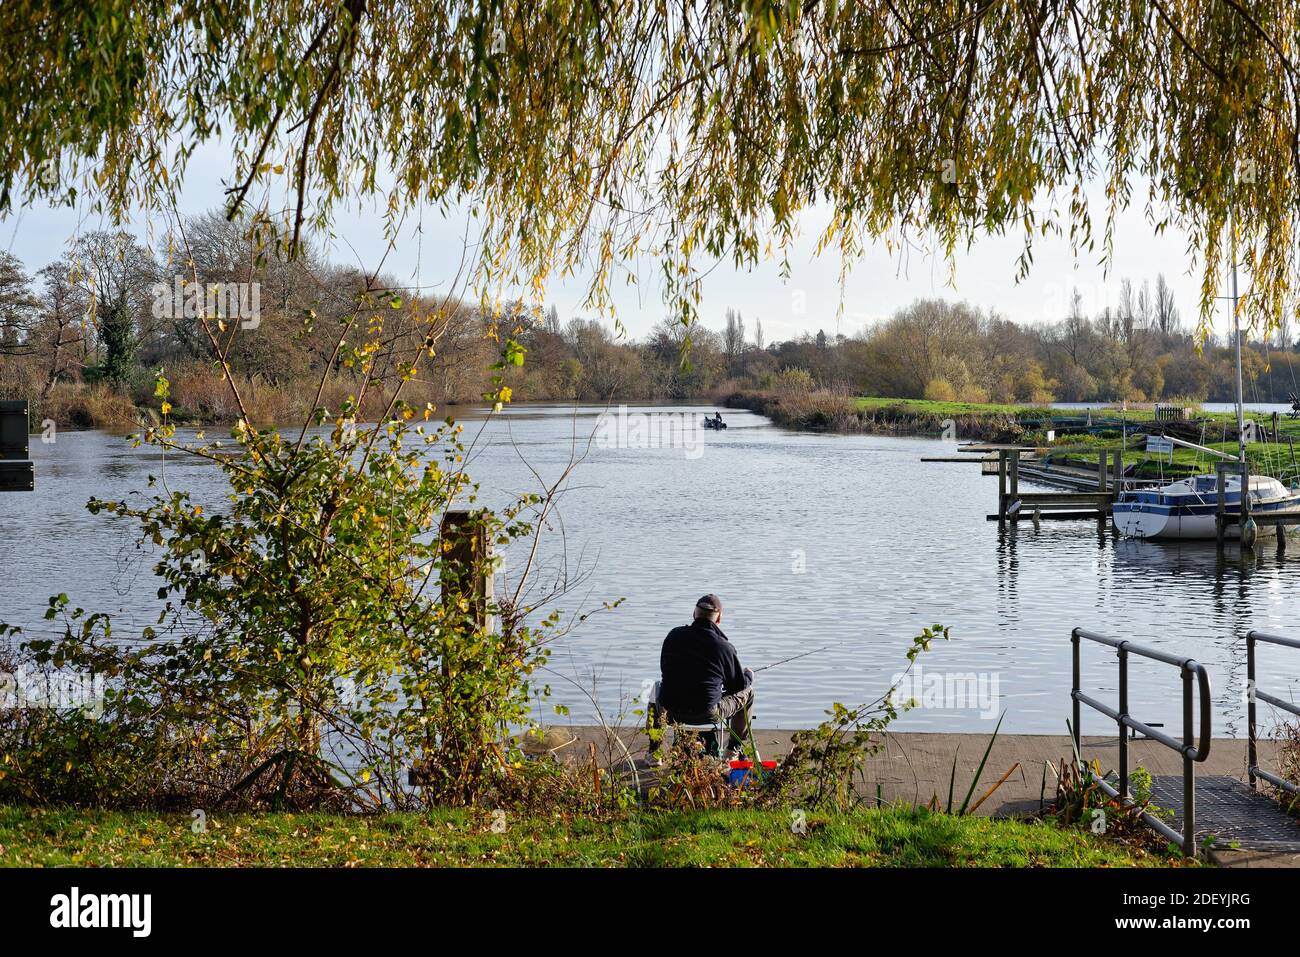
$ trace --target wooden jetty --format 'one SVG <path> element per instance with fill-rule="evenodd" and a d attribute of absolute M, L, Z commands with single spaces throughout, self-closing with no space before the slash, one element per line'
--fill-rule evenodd
<path fill-rule="evenodd" d="M 1099 451 L 1095 477 L 1088 476 L 1082 469 L 1069 469 L 1040 462 L 1036 455 L 1038 450 L 1025 446 L 970 445 L 961 447 L 963 451 L 997 454 L 998 512 L 986 517 L 1003 528 L 1008 522 L 1052 520 L 1093 520 L 1103 523 L 1112 515 L 1114 500 L 1121 490 L 1122 463 L 1120 450 Z M 1253 548 L 1254 542 L 1246 528 L 1247 521 L 1251 519 L 1257 528 L 1274 527 L 1280 531 L 1275 537 L 1278 551 L 1284 553 L 1287 543 L 1286 528 L 1300 526 L 1300 508 L 1265 512 L 1252 511 L 1249 496 L 1244 496 L 1235 507 L 1228 507 L 1226 491 L 1227 475 L 1238 471 L 1245 488 L 1249 468 L 1235 460 L 1216 463 L 1216 542 L 1220 549 L 1227 543 L 1227 528 L 1238 527 L 1242 545 Z M 1069 491 L 1022 492 L 1018 485 L 1022 477 L 1045 483 L 1064 485 Z M 1036 453 L 1028 462 L 1022 457 L 1027 453 Z"/>
<path fill-rule="evenodd" d="M 1099 451 L 1096 475 L 1089 476 L 1084 470 L 1050 465 L 1038 459 L 1039 448 L 1034 446 L 993 444 L 968 444 L 959 447 L 962 452 L 996 456 L 998 483 L 998 511 L 986 517 L 1004 527 L 1010 521 L 1072 520 L 1089 519 L 1104 523 L 1110 514 L 1122 469 L 1121 452 Z M 1041 483 L 1065 486 L 1066 491 L 1022 492 L 1019 486 L 1022 477 Z M 1025 460 L 1026 453 L 1033 457 Z"/>
<path fill-rule="evenodd" d="M 1001 530 L 1010 522 L 1053 520 L 1092 520 L 1104 525 L 1113 512 L 1114 500 L 1124 487 L 1144 487 L 1152 483 L 1124 481 L 1121 450 L 1098 450 L 1096 470 L 1048 463 L 1041 459 L 1044 448 L 1028 445 L 984 443 L 970 443 L 959 446 L 960 456 L 926 457 L 927 462 L 979 462 L 985 474 L 998 475 L 998 512 L 986 516 L 988 521 L 997 521 Z M 1244 482 L 1248 474 L 1247 467 L 1234 460 L 1216 463 L 1217 486 L 1216 537 L 1220 549 L 1227 543 L 1227 528 L 1237 526 L 1243 546 L 1254 547 L 1244 524 L 1251 518 L 1257 528 L 1278 527 L 1277 550 L 1282 553 L 1287 546 L 1285 528 L 1300 526 L 1300 508 L 1266 512 L 1252 512 L 1248 495 L 1239 506 L 1229 507 L 1226 500 L 1226 476 L 1239 471 Z M 1020 491 L 1020 479 L 1061 487 L 1062 491 Z"/>

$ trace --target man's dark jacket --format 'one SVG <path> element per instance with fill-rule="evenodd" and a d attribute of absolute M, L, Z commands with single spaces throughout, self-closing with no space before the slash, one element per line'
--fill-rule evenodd
<path fill-rule="evenodd" d="M 661 653 L 661 682 L 659 704 L 669 712 L 684 716 L 703 717 L 711 713 L 723 695 L 742 691 L 747 683 L 737 652 L 719 628 L 710 620 L 701 618 L 670 631 L 664 641 Z"/>

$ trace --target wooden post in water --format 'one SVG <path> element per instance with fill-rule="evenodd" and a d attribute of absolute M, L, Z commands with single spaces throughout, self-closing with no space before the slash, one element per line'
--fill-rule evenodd
<path fill-rule="evenodd" d="M 1005 529 L 1007 504 L 1007 479 L 1008 475 L 1007 460 L 1007 451 L 999 449 L 998 454 L 998 473 L 999 481 L 998 504 L 998 519 L 1000 531 Z"/>
<path fill-rule="evenodd" d="M 1226 519 L 1226 482 L 1225 473 L 1228 463 L 1221 462 L 1216 464 L 1216 483 L 1217 499 L 1216 522 L 1216 539 L 1218 548 L 1222 549 L 1225 541 Z"/>
<path fill-rule="evenodd" d="M 1016 448 L 1010 454 L 1009 489 L 1009 497 L 1014 501 L 1019 499 L 1018 488 L 1019 467 L 1020 459 L 1020 450 Z"/>
<path fill-rule="evenodd" d="M 1113 469 L 1113 475 L 1111 500 L 1112 504 L 1118 497 L 1123 488 L 1123 452 L 1119 449 L 1112 451 Z M 1112 529 L 1117 536 L 1119 530 L 1113 523 L 1113 507 L 1107 510 L 1107 514 L 1112 515 Z"/>
<path fill-rule="evenodd" d="M 1098 468 L 1098 493 L 1103 495 L 1108 493 L 1109 452 L 1102 449 L 1099 453 Z M 1107 513 L 1099 504 L 1097 516 L 1099 534 L 1104 534 L 1104 527 Z"/>

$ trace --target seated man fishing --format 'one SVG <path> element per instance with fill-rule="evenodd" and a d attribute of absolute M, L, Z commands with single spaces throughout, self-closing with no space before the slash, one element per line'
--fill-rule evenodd
<path fill-rule="evenodd" d="M 749 730 L 749 716 L 753 702 L 753 671 L 742 666 L 736 651 L 719 626 L 722 613 L 721 601 L 715 594 L 707 594 L 696 603 L 691 624 L 675 628 L 666 635 L 661 652 L 661 681 L 657 701 L 649 704 L 647 715 L 650 727 L 662 729 L 665 720 L 688 724 L 726 723 L 730 731 L 729 756 L 737 759 Z M 659 743 L 652 739 L 649 758 L 652 762 L 658 759 Z"/>

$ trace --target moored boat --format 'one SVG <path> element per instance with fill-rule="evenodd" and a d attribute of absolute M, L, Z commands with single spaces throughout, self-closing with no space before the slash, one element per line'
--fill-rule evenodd
<path fill-rule="evenodd" d="M 1198 475 L 1161 487 L 1123 492 L 1113 504 L 1113 520 L 1118 531 L 1125 536 L 1136 538 L 1216 539 L 1216 516 L 1218 508 L 1217 481 L 1215 475 Z M 1248 481 L 1249 512 L 1256 515 L 1300 508 L 1300 490 L 1291 489 L 1275 478 L 1251 474 Z M 1225 511 L 1239 513 L 1241 501 L 1241 480 L 1239 475 L 1227 475 L 1225 479 Z M 1240 537 L 1240 528 L 1235 523 L 1224 530 L 1228 537 Z M 1281 533 L 1280 527 L 1261 526 L 1259 534 Z"/>
<path fill-rule="evenodd" d="M 1173 444 L 1232 461 L 1238 467 L 1224 475 L 1224 513 L 1239 516 L 1244 511 L 1247 517 L 1244 531 L 1238 522 L 1224 528 L 1224 536 L 1251 545 L 1259 534 L 1285 535 L 1285 525 L 1257 526 L 1251 515 L 1300 510 L 1300 486 L 1283 484 L 1279 479 L 1263 475 L 1247 475 L 1243 503 L 1242 475 L 1248 465 L 1241 353 L 1242 346 L 1235 253 L 1235 219 L 1230 219 L 1228 248 L 1231 313 L 1235 353 L 1236 380 L 1235 399 L 1238 447 L 1236 456 L 1166 435 L 1162 438 L 1172 452 Z M 1196 475 L 1161 487 L 1121 491 L 1111 508 L 1115 528 L 1126 537 L 1145 539 L 1218 539 L 1219 482 L 1216 475 Z"/>

